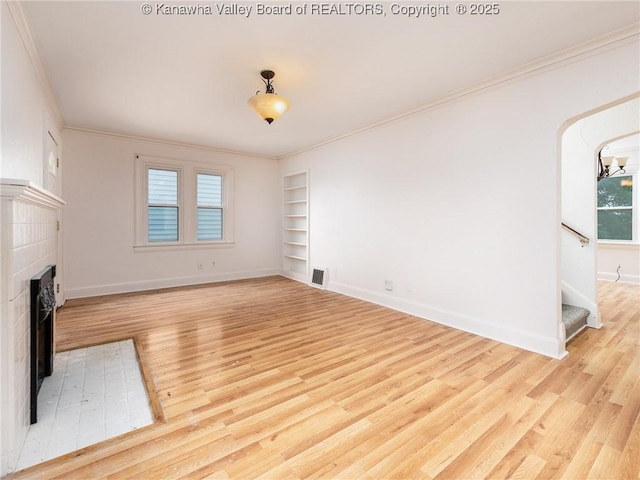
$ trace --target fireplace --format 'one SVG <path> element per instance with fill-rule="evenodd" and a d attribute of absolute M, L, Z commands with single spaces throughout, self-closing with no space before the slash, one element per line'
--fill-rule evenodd
<path fill-rule="evenodd" d="M 53 341 L 55 309 L 56 300 L 53 280 L 56 274 L 56 266 L 50 265 L 32 278 L 30 283 L 31 293 L 30 307 L 31 317 L 31 373 L 30 420 L 32 424 L 37 422 L 37 396 L 44 378 L 52 374 L 53 368 L 54 346 Z"/>

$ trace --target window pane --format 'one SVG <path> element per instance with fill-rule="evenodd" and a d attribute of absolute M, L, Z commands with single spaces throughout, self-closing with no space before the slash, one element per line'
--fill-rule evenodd
<path fill-rule="evenodd" d="M 632 209 L 614 209 L 612 210 L 598 210 L 598 239 L 619 240 L 632 240 Z"/>
<path fill-rule="evenodd" d="M 611 177 L 600 180 L 597 185 L 598 199 L 598 207 L 611 207 L 632 206 L 632 176 L 617 176 L 615 177 Z"/>
<path fill-rule="evenodd" d="M 178 241 L 178 207 L 150 207 L 148 209 L 148 242 L 159 242 Z"/>
<path fill-rule="evenodd" d="M 150 169 L 148 171 L 148 204 L 161 204 L 178 205 L 178 171 Z"/>
<path fill-rule="evenodd" d="M 218 175 L 202 174 L 197 174 L 197 202 L 198 206 L 222 206 L 222 177 Z"/>
<path fill-rule="evenodd" d="M 212 208 L 198 208 L 197 216 L 198 222 L 198 229 L 197 240 L 222 240 L 222 209 Z"/>

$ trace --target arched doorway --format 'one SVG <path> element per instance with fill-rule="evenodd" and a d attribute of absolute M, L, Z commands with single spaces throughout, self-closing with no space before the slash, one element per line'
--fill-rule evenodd
<path fill-rule="evenodd" d="M 636 134 L 640 131 L 640 95 L 635 95 L 580 116 L 569 121 L 561 136 L 561 219 L 570 229 L 562 229 L 560 236 L 560 271 L 562 303 L 582 307 L 589 311 L 586 321 L 587 326 L 597 328 L 602 326 L 597 300 L 597 262 L 598 254 L 596 200 L 597 156 L 603 146 L 625 137 Z M 564 333 L 565 327 L 559 314 L 559 327 Z M 584 237 L 581 242 L 576 232 Z"/>

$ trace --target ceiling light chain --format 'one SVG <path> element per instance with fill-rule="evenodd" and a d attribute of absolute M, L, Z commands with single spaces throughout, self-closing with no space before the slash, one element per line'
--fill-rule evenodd
<path fill-rule="evenodd" d="M 264 71 L 260 73 L 262 73 L 264 78 L 263 77 L 263 81 L 265 84 L 265 93 L 268 94 L 275 94 L 274 90 L 273 85 L 270 80 L 276 75 L 271 71 Z M 264 76 L 265 73 L 271 76 Z"/>

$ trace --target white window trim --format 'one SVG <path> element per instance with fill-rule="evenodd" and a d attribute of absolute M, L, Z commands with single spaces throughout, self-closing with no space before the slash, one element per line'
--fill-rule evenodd
<path fill-rule="evenodd" d="M 179 160 L 143 155 L 135 155 L 135 182 L 134 189 L 135 201 L 134 224 L 134 252 L 177 250 L 199 248 L 229 248 L 234 246 L 234 223 L 233 206 L 234 170 L 231 166 L 213 165 L 202 162 Z M 178 200 L 179 204 L 178 231 L 178 242 L 148 242 L 148 225 L 147 194 L 148 190 L 147 177 L 148 168 L 153 168 L 178 171 Z M 209 174 L 222 176 L 223 214 L 223 240 L 197 241 L 197 204 L 196 177 L 197 173 Z"/>

